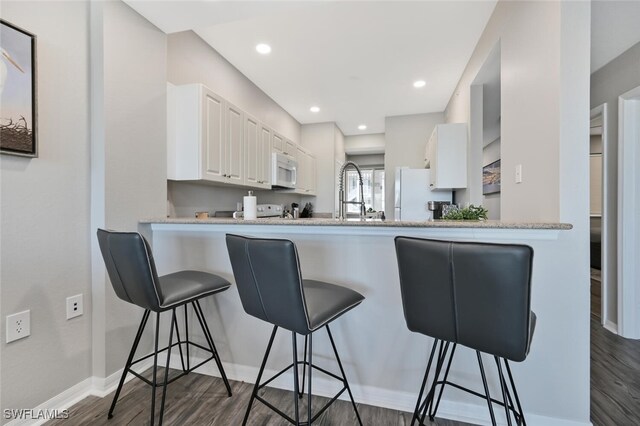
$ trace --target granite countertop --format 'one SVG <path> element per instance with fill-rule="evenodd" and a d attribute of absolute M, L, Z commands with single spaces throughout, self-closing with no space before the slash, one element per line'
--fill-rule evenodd
<path fill-rule="evenodd" d="M 572 224 L 562 223 L 509 222 L 489 220 L 481 221 L 446 221 L 442 220 L 430 221 L 391 221 L 350 219 L 344 221 L 328 218 L 318 218 L 296 219 L 271 218 L 252 220 L 225 218 L 215 218 L 201 219 L 182 217 L 184 218 L 156 218 L 139 220 L 141 224 L 202 224 L 221 225 L 225 224 L 244 225 L 280 225 L 303 226 L 336 226 L 381 227 L 428 228 L 480 228 L 503 229 L 536 229 L 559 230 L 569 230 L 573 228 Z"/>

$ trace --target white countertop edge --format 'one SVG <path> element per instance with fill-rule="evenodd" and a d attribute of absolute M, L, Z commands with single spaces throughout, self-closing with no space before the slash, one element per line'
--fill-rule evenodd
<path fill-rule="evenodd" d="M 233 233 L 243 235 L 280 235 L 285 234 L 318 235 L 386 236 L 393 237 L 401 235 L 406 236 L 454 239 L 475 240 L 557 240 L 561 229 L 505 228 L 465 228 L 445 227 L 369 226 L 330 226 L 317 225 L 313 226 L 283 225 L 244 224 L 228 223 L 170 223 L 144 222 L 140 224 L 150 226 L 152 231 L 167 232 L 192 232 Z"/>

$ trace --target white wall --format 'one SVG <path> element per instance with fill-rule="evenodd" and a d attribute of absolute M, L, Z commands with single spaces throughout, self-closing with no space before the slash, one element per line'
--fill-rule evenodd
<path fill-rule="evenodd" d="M 160 217 L 165 215 L 167 198 L 166 187 L 166 35 L 122 2 L 103 2 L 103 36 L 104 128 L 104 146 L 102 151 L 95 149 L 95 155 L 104 157 L 104 226 L 111 229 L 134 231 L 138 229 L 138 221 L 145 217 Z M 142 315 L 142 309 L 119 300 L 107 280 L 105 292 L 105 328 L 101 330 L 99 317 L 94 318 L 94 334 L 104 333 L 105 374 L 108 375 L 122 368 L 125 362 Z M 90 236 L 95 239 L 95 229 L 91 229 Z M 152 335 L 151 330 L 147 330 L 147 340 Z"/>
<path fill-rule="evenodd" d="M 548 384 L 558 397 L 547 394 L 529 394 L 521 397 L 533 406 L 544 402 L 552 416 L 589 423 L 589 302 L 588 215 L 588 156 L 589 106 L 590 4 L 586 2 L 519 2 L 499 1 L 455 90 L 445 112 L 447 122 L 469 122 L 471 84 L 491 50 L 499 40 L 501 48 L 501 96 L 502 206 L 501 219 L 509 221 L 561 221 L 573 224 L 573 230 L 562 235 L 567 248 L 553 263 L 554 298 L 563 302 L 554 309 L 572 312 L 562 321 L 563 337 L 556 340 L 563 347 L 552 354 L 536 354 L 535 336 L 531 356 L 549 356 Z M 539 317 L 536 334 L 546 339 L 559 325 L 549 323 L 550 318 Z M 533 275 L 533 303 L 547 296 L 539 293 L 540 279 Z M 523 184 L 515 184 L 514 172 L 516 164 L 523 164 Z"/>
<path fill-rule="evenodd" d="M 385 215 L 388 220 L 394 220 L 394 191 L 395 171 L 396 167 L 424 168 L 424 160 L 426 143 L 436 125 L 444 122 L 444 115 L 440 113 L 430 113 L 401 116 L 385 117 Z"/>
<path fill-rule="evenodd" d="M 482 204 L 488 211 L 488 218 L 492 220 L 500 220 L 501 198 L 501 193 L 495 193 L 493 194 L 483 195 L 483 200 Z M 482 151 L 483 155 L 482 162 L 483 167 L 491 163 L 500 159 L 500 139 L 496 139 L 484 147 Z"/>
<path fill-rule="evenodd" d="M 39 158 L 30 159 L 1 155 L 0 160 L 0 290 L 1 294 L 0 315 L 2 322 L 0 329 L 1 409 L 33 407 L 88 377 L 91 371 L 91 327 L 89 220 L 89 94 L 88 5 L 83 2 L 46 2 L 2 1 L 2 18 L 37 35 L 38 87 L 38 118 Z M 5 344 L 5 316 L 26 309 L 31 309 L 31 337 Z M 85 312 L 83 316 L 66 321 L 66 297 L 79 293 L 84 294 Z"/>
<path fill-rule="evenodd" d="M 606 102 L 608 115 L 607 138 L 608 151 L 604 152 L 604 156 L 609 173 L 609 180 L 610 184 L 607 188 L 610 201 L 608 208 L 609 217 L 605 219 L 609 230 L 606 243 L 610 254 L 610 259 L 617 259 L 617 231 L 618 200 L 617 193 L 618 187 L 617 183 L 618 173 L 618 96 L 640 85 L 640 42 L 591 75 L 591 108 L 594 108 Z M 607 320 L 617 325 L 617 270 L 613 267 L 607 269 L 609 287 L 608 294 Z"/>
<path fill-rule="evenodd" d="M 344 140 L 345 148 L 345 152 L 349 155 L 381 154 L 384 154 L 385 150 L 385 133 L 380 133 L 378 134 L 355 135 L 345 136 Z"/>

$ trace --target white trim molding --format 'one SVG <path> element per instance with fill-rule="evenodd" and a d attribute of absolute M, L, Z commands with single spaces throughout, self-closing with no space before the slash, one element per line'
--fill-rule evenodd
<path fill-rule="evenodd" d="M 104 398 L 116 389 L 123 370 L 121 369 L 105 378 L 94 377 L 90 377 L 84 380 L 34 408 L 29 410 L 22 410 L 27 412 L 49 414 L 56 412 L 61 413 L 89 396 L 95 396 L 100 398 Z M 7 426 L 36 426 L 41 425 L 52 419 L 50 418 L 39 418 L 35 419 L 27 418 L 17 418 L 4 425 Z M 149 359 L 138 364 L 134 369 L 137 373 L 141 373 L 152 367 L 153 361 Z M 125 382 L 128 382 L 136 376 L 129 373 Z"/>

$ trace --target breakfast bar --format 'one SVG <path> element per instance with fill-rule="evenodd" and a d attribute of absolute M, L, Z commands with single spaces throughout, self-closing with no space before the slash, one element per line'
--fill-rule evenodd
<path fill-rule="evenodd" d="M 577 424 L 565 419 L 571 418 L 572 390 L 588 388 L 589 377 L 583 366 L 572 362 L 581 350 L 573 341 L 583 339 L 589 328 L 572 314 L 566 303 L 573 298 L 573 285 L 564 279 L 558 255 L 570 247 L 571 225 L 560 223 L 513 223 L 496 221 L 458 222 L 451 221 L 409 222 L 319 219 L 261 219 L 250 221 L 227 219 L 160 218 L 140 221 L 141 232 L 151 241 L 159 275 L 182 269 L 192 269 L 213 272 L 233 282 L 233 276 L 225 242 L 227 233 L 259 237 L 291 239 L 297 244 L 304 278 L 328 281 L 351 288 L 363 294 L 366 299 L 359 308 L 338 319 L 332 328 L 356 402 L 412 412 L 432 340 L 408 331 L 404 320 L 393 237 L 398 235 L 446 240 L 491 242 L 530 245 L 534 250 L 532 293 L 532 308 L 538 319 L 530 354 L 525 362 L 512 364 L 524 410 L 531 424 Z M 249 382 L 255 381 L 271 326 L 245 314 L 234 287 L 212 300 L 204 300 L 203 307 L 229 379 Z M 439 416 L 478 424 L 490 421 L 484 402 L 449 387 L 445 392 L 439 411 Z M 460 347 L 450 373 L 451 380 L 471 388 L 478 388 L 475 352 Z M 290 363 L 290 341 L 284 335 L 277 337 L 267 367 L 267 376 Z M 314 345 L 314 361 L 330 371 L 337 369 L 328 339 L 321 333 Z M 319 374 L 314 380 L 314 395 L 332 396 L 338 385 Z M 491 393 L 499 395 L 499 383 L 494 363 L 486 362 Z M 292 378 L 284 374 L 269 385 L 291 390 Z M 217 375 L 216 367 L 206 366 L 202 373 Z"/>

